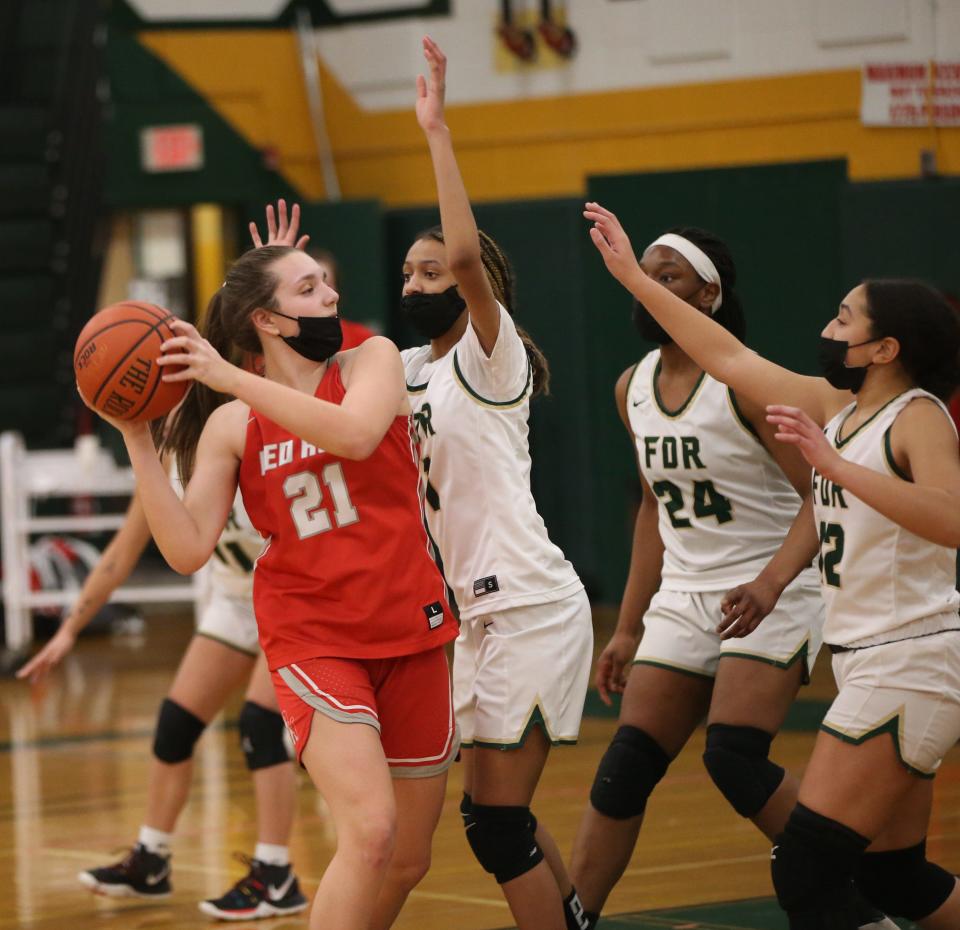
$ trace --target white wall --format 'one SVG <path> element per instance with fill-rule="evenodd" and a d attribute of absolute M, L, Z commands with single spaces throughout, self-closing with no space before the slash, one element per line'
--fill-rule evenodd
<path fill-rule="evenodd" d="M 960 59 L 960 0 L 567 0 L 568 18 L 580 41 L 579 53 L 567 66 L 506 72 L 497 70 L 493 29 L 499 5 L 495 0 L 453 0 L 454 14 L 450 19 L 411 19 L 326 29 L 320 32 L 320 47 L 326 63 L 366 109 L 409 108 L 412 95 L 412 77 L 422 62 L 418 41 L 427 30 L 450 55 L 449 100 L 458 103 L 490 101 L 858 67 L 866 60 Z M 539 7 L 537 0 L 514 0 L 515 9 Z"/>

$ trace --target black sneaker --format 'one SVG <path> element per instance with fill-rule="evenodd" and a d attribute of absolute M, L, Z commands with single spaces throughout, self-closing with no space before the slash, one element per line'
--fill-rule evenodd
<path fill-rule="evenodd" d="M 235 857 L 248 866 L 249 872 L 220 898 L 202 901 L 199 905 L 200 910 L 208 916 L 223 920 L 247 920 L 298 913 L 306 909 L 309 902 L 300 891 L 297 879 L 290 866 L 272 866 L 238 853 Z"/>
<path fill-rule="evenodd" d="M 92 869 L 80 872 L 77 877 L 78 881 L 94 893 L 114 897 L 142 897 L 159 899 L 169 897 L 172 889 L 170 881 L 170 856 L 151 852 L 139 843 L 132 848 L 124 859 L 112 865 Z"/>

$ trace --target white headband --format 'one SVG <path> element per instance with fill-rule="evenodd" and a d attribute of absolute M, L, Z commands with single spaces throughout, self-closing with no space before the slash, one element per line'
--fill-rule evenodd
<path fill-rule="evenodd" d="M 711 313 L 715 314 L 722 304 L 722 286 L 719 274 L 713 262 L 706 253 L 690 240 L 673 233 L 666 233 L 654 240 L 644 252 L 644 256 L 654 247 L 660 245 L 670 247 L 682 255 L 690 264 L 701 279 L 708 283 L 716 284 L 718 288 L 718 294 L 711 306 Z"/>

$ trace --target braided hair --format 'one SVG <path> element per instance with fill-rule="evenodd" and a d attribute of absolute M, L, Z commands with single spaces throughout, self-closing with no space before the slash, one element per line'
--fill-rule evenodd
<path fill-rule="evenodd" d="M 515 275 L 509 259 L 493 238 L 483 231 L 478 231 L 483 267 L 496 299 L 503 305 L 513 318 L 515 302 Z M 544 354 L 526 330 L 517 324 L 516 329 L 525 349 L 532 368 L 532 395 L 549 394 L 550 378 L 549 364 Z M 444 244 L 442 226 L 435 226 L 418 235 L 417 240 L 428 239 Z"/>

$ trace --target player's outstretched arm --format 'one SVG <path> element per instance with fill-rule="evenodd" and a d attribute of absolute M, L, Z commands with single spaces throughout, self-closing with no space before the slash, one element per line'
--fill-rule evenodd
<path fill-rule="evenodd" d="M 456 280 L 462 298 L 466 301 L 471 323 L 483 349 L 489 355 L 493 351 L 499 332 L 500 314 L 497 302 L 483 267 L 478 230 L 465 187 L 457 163 L 449 130 L 445 122 L 444 110 L 446 58 L 433 39 L 425 37 L 423 41 L 424 56 L 429 66 L 429 79 L 418 75 L 416 110 L 418 121 L 426 136 L 434 169 L 447 262 Z"/>
<path fill-rule="evenodd" d="M 851 400 L 851 394 L 833 389 L 824 379 L 799 375 L 760 357 L 710 317 L 698 311 L 646 275 L 639 265 L 627 235 L 616 216 L 598 203 L 587 202 L 584 217 L 591 221 L 590 236 L 610 272 L 635 298 L 641 302 L 689 356 L 710 375 L 756 403 L 763 405 L 776 401 L 803 408 L 816 422 L 822 424 Z"/>
<path fill-rule="evenodd" d="M 57 666 L 72 649 L 79 634 L 108 601 L 116 589 L 126 581 L 151 537 L 143 509 L 135 492 L 131 500 L 122 525 L 105 548 L 96 564 L 84 580 L 76 599 L 51 640 L 28 662 L 16 672 L 18 678 L 37 682 Z"/>
<path fill-rule="evenodd" d="M 405 382 L 399 352 L 391 341 L 381 336 L 368 339 L 354 351 L 344 356 L 344 379 L 347 392 L 342 404 L 331 403 L 290 387 L 243 370 L 225 361 L 191 324 L 176 320 L 171 326 L 180 334 L 164 342 L 160 365 L 181 367 L 174 374 L 164 375 L 164 381 L 198 380 L 217 392 L 232 395 L 297 436 L 335 455 L 350 459 L 366 459 L 381 441 L 394 417 L 407 410 Z"/>
<path fill-rule="evenodd" d="M 833 447 L 818 427 L 803 410 L 779 405 L 768 406 L 768 419 L 778 427 L 777 439 L 797 446 L 811 466 L 824 478 L 835 483 L 887 518 L 923 539 L 948 548 L 960 548 L 960 455 L 957 448 L 957 436 L 950 420 L 941 408 L 928 400 L 918 399 L 908 404 L 895 420 L 890 433 L 890 446 L 896 466 L 908 479 L 885 474 L 846 460 Z"/>
<path fill-rule="evenodd" d="M 721 620 L 716 630 L 723 639 L 748 636 L 773 609 L 783 591 L 812 561 L 819 551 L 819 539 L 813 515 L 812 496 L 808 492 L 783 543 L 770 561 L 753 581 L 738 586 L 726 593 L 721 603 Z"/>

